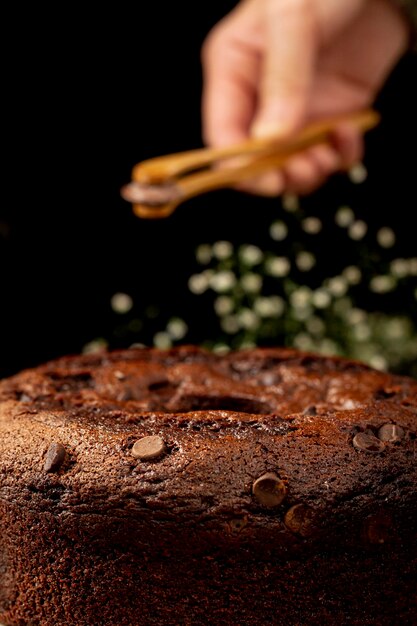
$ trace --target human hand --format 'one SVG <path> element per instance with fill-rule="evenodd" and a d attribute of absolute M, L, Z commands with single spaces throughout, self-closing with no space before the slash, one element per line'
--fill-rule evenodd
<path fill-rule="evenodd" d="M 242 0 L 232 12 L 216 25 L 207 38 L 202 53 L 204 77 L 202 110 L 204 139 L 209 146 L 222 146 L 239 142 L 250 136 L 258 137 L 273 136 L 285 138 L 308 122 L 319 118 L 350 112 L 370 105 L 395 64 L 406 49 L 408 38 L 408 25 L 400 10 L 389 0 Z M 351 126 L 344 125 L 336 128 L 331 145 L 320 145 L 292 158 L 283 170 L 270 172 L 244 186 L 247 191 L 274 196 L 286 191 L 301 194 L 310 192 L 319 186 L 334 172 L 348 168 L 363 157 L 363 141 L 360 132 Z"/>

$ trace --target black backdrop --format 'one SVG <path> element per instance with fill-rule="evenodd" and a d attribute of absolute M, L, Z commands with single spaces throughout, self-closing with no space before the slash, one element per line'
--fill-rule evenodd
<path fill-rule="evenodd" d="M 201 73 L 200 46 L 208 31 L 235 3 L 213 0 L 208 3 L 139 3 L 133 7 L 111 5 L 94 13 L 73 5 L 53 10 L 15 7 L 4 23 L 9 36 L 5 54 L 4 179 L 0 219 L 1 301 L 0 334 L 0 376 L 63 354 L 78 352 L 86 342 L 97 336 L 109 337 L 112 347 L 128 345 L 131 338 L 111 335 L 117 322 L 108 302 L 116 291 L 134 293 L 139 310 L 151 303 L 180 314 L 191 310 L 194 322 L 188 340 L 199 342 L 208 332 L 212 322 L 203 304 L 191 299 L 186 284 L 195 264 L 193 251 L 198 242 L 222 239 L 249 241 L 262 245 L 262 234 L 279 208 L 278 201 L 259 199 L 226 190 L 195 199 L 182 207 L 168 221 L 152 222 L 137 220 L 119 194 L 120 187 L 129 180 L 132 166 L 143 159 L 201 145 L 200 118 Z M 370 205 L 379 219 L 383 215 L 402 233 L 403 254 L 415 254 L 415 231 L 410 219 L 416 215 L 415 164 L 417 98 L 415 94 L 416 57 L 409 55 L 396 68 L 378 100 L 384 123 L 368 136 L 366 161 L 370 174 L 367 184 L 353 190 L 336 177 L 308 202 L 320 202 L 323 207 L 337 199 Z M 140 339 L 146 343 L 152 340 L 145 329 Z"/>

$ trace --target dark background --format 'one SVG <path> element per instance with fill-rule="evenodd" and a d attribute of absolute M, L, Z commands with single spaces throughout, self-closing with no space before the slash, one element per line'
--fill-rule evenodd
<path fill-rule="evenodd" d="M 6 47 L 4 81 L 5 102 L 3 155 L 4 169 L 3 200 L 0 213 L 1 308 L 0 327 L 0 376 L 57 356 L 80 351 L 85 343 L 98 336 L 108 337 L 112 348 L 131 344 L 133 338 L 114 333 L 118 321 L 108 302 L 117 290 L 133 294 L 138 315 L 155 304 L 165 316 L 171 311 L 194 320 L 187 341 L 201 342 L 210 332 L 213 321 L 202 303 L 194 301 L 187 290 L 187 279 L 195 269 L 194 249 L 197 243 L 222 239 L 260 244 L 270 222 L 279 212 L 279 201 L 260 199 L 225 190 L 197 198 L 179 208 L 169 220 L 155 222 L 138 220 L 119 194 L 119 188 L 129 180 L 132 165 L 148 157 L 202 146 L 200 123 L 201 72 L 200 49 L 206 33 L 236 3 L 213 1 L 205 3 L 140 3 L 133 9 L 114 5 L 93 15 L 76 6 L 60 6 L 59 11 L 16 8 L 3 24 L 9 43 Z M 365 184 L 354 188 L 337 176 L 307 202 L 326 207 L 340 198 L 342 203 L 371 206 L 377 221 L 389 223 L 400 233 L 402 255 L 415 255 L 416 181 L 416 57 L 408 54 L 394 71 L 377 102 L 383 121 L 379 128 L 368 135 L 366 161 L 370 176 Z M 137 339 L 149 344 L 159 321 L 150 321 Z M 330 243 L 326 253 L 331 264 L 334 253 Z"/>

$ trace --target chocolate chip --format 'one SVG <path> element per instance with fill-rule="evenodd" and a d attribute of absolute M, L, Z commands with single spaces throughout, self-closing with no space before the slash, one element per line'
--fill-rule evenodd
<path fill-rule="evenodd" d="M 307 407 L 302 411 L 303 416 L 304 415 L 309 415 L 313 416 L 317 415 L 317 409 L 315 405 L 312 405 Z"/>
<path fill-rule="evenodd" d="M 241 532 L 244 529 L 248 522 L 247 520 L 247 516 L 237 518 L 230 520 L 229 524 L 229 528 L 230 530 L 233 534 L 237 534 Z"/>
<path fill-rule="evenodd" d="M 384 445 L 382 441 L 372 434 L 361 432 L 353 437 L 353 443 L 354 447 L 358 450 L 363 451 L 374 453 L 380 453 L 384 449 Z"/>
<path fill-rule="evenodd" d="M 156 435 L 146 436 L 136 441 L 131 450 L 132 456 L 143 461 L 149 461 L 157 459 L 166 454 L 166 447 L 165 443 L 161 437 Z"/>
<path fill-rule="evenodd" d="M 284 499 L 286 495 L 286 488 L 284 483 L 275 473 L 266 473 L 254 481 L 252 488 L 252 492 L 253 494 L 260 504 L 269 507 L 274 507 L 279 505 Z"/>
<path fill-rule="evenodd" d="M 285 525 L 293 532 L 304 537 L 310 536 L 313 531 L 313 518 L 314 514 L 312 508 L 305 504 L 301 503 L 293 506 L 286 512 L 284 519 Z"/>
<path fill-rule="evenodd" d="M 374 545 L 383 544 L 389 541 L 393 536 L 392 527 L 393 523 L 391 515 L 388 512 L 381 512 L 369 517 L 365 522 L 363 528 L 364 537 L 366 541 Z"/>
<path fill-rule="evenodd" d="M 127 387 L 117 396 L 117 400 L 122 401 L 130 401 L 135 399 L 135 396 L 132 389 Z"/>
<path fill-rule="evenodd" d="M 59 470 L 65 461 L 66 457 L 66 451 L 64 446 L 60 443 L 55 442 L 50 445 L 46 454 L 44 466 L 44 472 L 55 472 Z"/>
<path fill-rule="evenodd" d="M 378 431 L 378 437 L 381 441 L 386 442 L 395 442 L 399 441 L 404 437 L 405 433 L 402 427 L 392 423 L 387 423 L 380 427 Z"/>

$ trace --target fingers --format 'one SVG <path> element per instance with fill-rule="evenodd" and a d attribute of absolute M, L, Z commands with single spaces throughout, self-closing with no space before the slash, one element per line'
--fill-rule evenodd
<path fill-rule="evenodd" d="M 239 142 L 247 138 L 256 107 L 257 78 L 260 70 L 259 63 L 258 11 L 253 2 L 244 2 L 213 29 L 205 41 L 202 51 L 203 80 L 202 109 L 203 137 L 208 145 L 221 146 Z"/>
<path fill-rule="evenodd" d="M 221 146 L 241 142 L 250 135 L 288 137 L 311 118 L 310 102 L 319 46 L 316 19 L 312 12 L 312 3 L 308 0 L 242 0 L 234 11 L 214 28 L 204 44 L 202 58 L 204 75 L 202 105 L 203 133 L 206 144 Z M 304 194 L 314 190 L 336 171 L 349 168 L 363 157 L 363 139 L 355 128 L 344 125 L 336 130 L 331 145 L 315 147 L 291 159 L 283 170 L 266 173 L 256 179 L 240 184 L 239 189 L 270 196 L 287 191 Z"/>
<path fill-rule="evenodd" d="M 261 137 L 269 135 L 282 136 L 290 135 L 305 119 L 318 50 L 317 29 L 310 0 L 277 1 L 273 0 L 247 0 L 238 4 L 237 8 L 211 31 L 203 47 L 202 55 L 203 73 L 203 88 L 202 105 L 203 133 L 206 143 L 218 146 L 242 140 L 250 134 Z"/>
<path fill-rule="evenodd" d="M 276 0 L 264 0 L 264 17 L 265 45 L 261 68 L 258 107 L 252 130 L 255 136 L 262 137 L 270 135 L 283 136 L 289 135 L 305 121 L 318 50 L 317 32 L 315 17 L 312 12 L 312 3 L 305 0 L 293 0 L 289 2 L 276 2 Z"/>
<path fill-rule="evenodd" d="M 304 195 L 311 192 L 323 184 L 324 181 L 339 168 L 340 160 L 337 153 L 332 148 L 322 145 L 311 149 L 302 154 L 293 157 L 289 162 L 284 171 L 286 191 L 300 195 Z"/>
<path fill-rule="evenodd" d="M 347 124 L 340 125 L 334 132 L 332 137 L 334 148 L 340 156 L 342 169 L 348 169 L 356 163 L 362 160 L 364 153 L 364 141 L 363 136 L 354 126 Z"/>
<path fill-rule="evenodd" d="M 286 181 L 284 172 L 275 170 L 276 171 L 269 171 L 253 179 L 240 183 L 237 187 L 240 191 L 244 191 L 248 193 L 259 195 L 266 197 L 275 197 L 281 194 L 285 191 Z"/>
<path fill-rule="evenodd" d="M 290 192 L 299 195 L 309 194 L 324 184 L 329 177 L 337 172 L 347 170 L 363 158 L 363 137 L 353 126 L 343 125 L 336 130 L 331 144 L 321 144 L 313 147 L 291 158 L 283 169 L 279 171 L 269 171 L 258 177 L 239 184 L 238 190 L 269 197 L 277 196 L 284 192 Z"/>
<path fill-rule="evenodd" d="M 283 171 L 284 179 L 284 187 L 286 191 L 301 195 L 310 193 L 322 185 L 330 176 L 339 171 L 347 170 L 363 158 L 363 138 L 360 132 L 350 125 L 342 125 L 336 130 L 331 144 L 322 144 L 314 147 L 290 159 Z"/>

